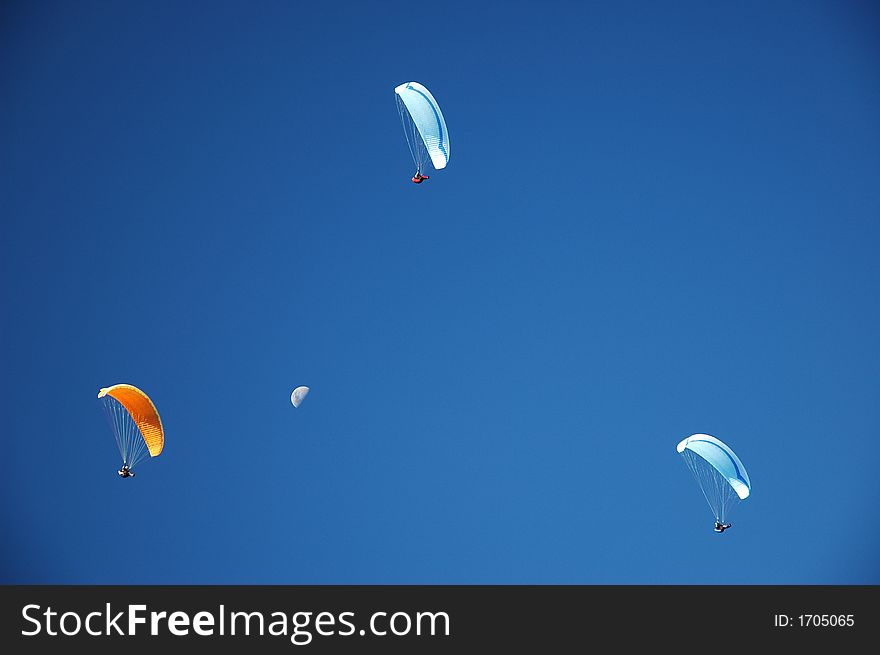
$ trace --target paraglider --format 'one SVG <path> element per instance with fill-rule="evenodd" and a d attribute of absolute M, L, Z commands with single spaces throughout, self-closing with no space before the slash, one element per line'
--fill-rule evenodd
<path fill-rule="evenodd" d="M 308 386 L 298 386 L 291 394 L 291 402 L 294 407 L 298 408 L 303 401 L 310 390 Z"/>
<path fill-rule="evenodd" d="M 122 466 L 117 473 L 122 478 L 134 477 L 133 467 L 148 455 L 152 457 L 158 456 L 164 448 L 164 429 L 157 410 L 151 399 L 141 390 L 129 384 L 119 384 L 99 389 L 98 398 L 102 400 L 104 409 L 115 437 L 122 460 Z"/>
<path fill-rule="evenodd" d="M 749 497 L 751 490 L 750 479 L 741 461 L 729 446 L 713 436 L 706 434 L 694 434 L 680 441 L 675 449 L 682 457 L 701 489 L 715 519 L 714 531 L 721 534 L 732 525 L 726 520 L 734 506 Z"/>
<path fill-rule="evenodd" d="M 429 158 L 436 171 L 445 168 L 449 161 L 450 155 L 449 135 L 443 115 L 438 104 L 430 91 L 418 82 L 408 82 L 395 87 L 395 93 L 398 110 L 411 154 L 417 169 L 411 181 L 417 185 L 430 178 L 421 172 Z"/>

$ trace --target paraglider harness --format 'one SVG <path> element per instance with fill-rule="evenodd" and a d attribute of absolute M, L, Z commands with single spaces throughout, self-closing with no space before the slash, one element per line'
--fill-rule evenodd
<path fill-rule="evenodd" d="M 419 168 L 418 168 L 415 175 L 412 178 L 412 182 L 417 184 L 421 184 L 424 180 L 429 179 L 429 176 L 422 175 Z"/>
<path fill-rule="evenodd" d="M 714 527 L 714 531 L 718 533 L 723 533 L 723 531 L 731 527 L 731 524 L 723 524 L 717 521 L 716 522 Z"/>
<path fill-rule="evenodd" d="M 124 464 L 120 470 L 118 471 L 118 475 L 123 478 L 134 477 L 135 473 L 130 470 L 129 465 Z"/>

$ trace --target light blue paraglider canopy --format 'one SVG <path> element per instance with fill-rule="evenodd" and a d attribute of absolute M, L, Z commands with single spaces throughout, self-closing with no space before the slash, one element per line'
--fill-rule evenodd
<path fill-rule="evenodd" d="M 407 82 L 396 87 L 395 92 L 410 147 L 415 161 L 420 167 L 422 162 L 418 150 L 424 148 L 435 169 L 444 169 L 448 163 L 450 156 L 449 135 L 443 115 L 437 102 L 429 90 L 418 82 Z M 409 141 L 419 141 L 414 143 Z"/>
<path fill-rule="evenodd" d="M 751 487 L 749 477 L 742 463 L 732 449 L 720 440 L 708 434 L 694 434 L 680 441 L 676 448 L 678 453 L 683 453 L 687 450 L 697 455 L 714 468 L 729 484 L 736 493 L 740 500 L 744 500 L 750 495 Z"/>

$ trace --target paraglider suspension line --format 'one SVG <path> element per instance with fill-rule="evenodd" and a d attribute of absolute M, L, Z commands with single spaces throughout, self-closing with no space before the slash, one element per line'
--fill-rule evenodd
<path fill-rule="evenodd" d="M 114 434 L 123 465 L 131 469 L 148 454 L 148 450 L 145 441 L 134 419 L 123 405 L 110 396 L 105 396 L 102 400 L 107 419 Z"/>
<path fill-rule="evenodd" d="M 417 128 L 400 96 L 396 94 L 396 100 L 401 122 L 412 158 L 417 167 L 417 172 L 420 172 L 421 168 L 427 157 L 427 152 Z"/>

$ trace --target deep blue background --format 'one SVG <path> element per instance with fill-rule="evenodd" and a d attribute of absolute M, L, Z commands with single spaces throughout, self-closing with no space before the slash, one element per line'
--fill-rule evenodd
<path fill-rule="evenodd" d="M 2 415 L 0 582 L 14 583 L 880 583 L 877 468 L 880 455 L 880 293 L 880 10 L 870 2 L 625 3 L 445 3 L 143 2 L 5 2 L 0 9 L 0 411 Z M 732 445 L 750 472 L 754 494 L 733 513 L 733 529 L 717 536 L 708 507 L 674 447 L 681 437 L 707 431 Z M 151 394 L 166 424 L 166 450 L 128 481 L 118 479 L 119 456 L 96 397 L 99 387 L 132 383 Z M 451 135 L 451 164 L 416 187 L 392 88 L 411 79 L 427 85 L 442 106 Z M 289 404 L 290 390 L 303 383 L 313 390 L 299 410 Z"/>

